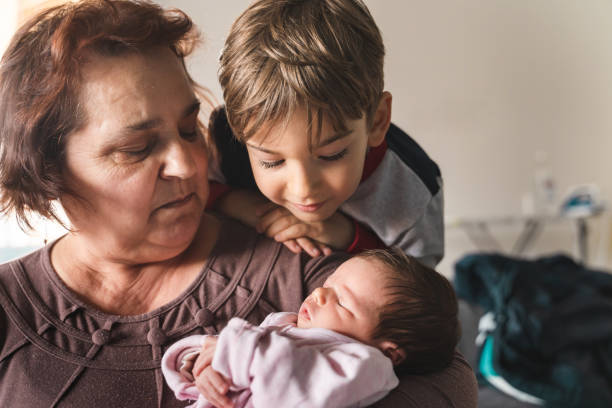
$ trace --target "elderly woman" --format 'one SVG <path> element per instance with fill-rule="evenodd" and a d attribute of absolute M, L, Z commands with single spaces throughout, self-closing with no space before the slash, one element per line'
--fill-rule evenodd
<path fill-rule="evenodd" d="M 161 355 L 173 341 L 190 334 L 216 333 L 235 315 L 258 324 L 270 311 L 295 311 L 304 297 L 324 280 L 345 257 L 338 254 L 313 259 L 293 253 L 238 223 L 204 212 L 208 196 L 206 133 L 197 120 L 201 104 L 183 61 L 197 39 L 189 17 L 178 11 L 165 11 L 150 3 L 115 0 L 91 0 L 63 5 L 40 14 L 18 30 L 3 58 L 0 79 L 0 208 L 27 225 L 31 213 L 58 220 L 56 202 L 62 207 L 69 221 L 69 233 L 44 248 L 0 267 L 0 405 L 8 407 L 171 407 L 187 405 L 177 400 L 163 382 L 160 367 Z M 432 376 L 402 379 L 401 389 L 382 401 L 380 406 L 475 406 L 475 391 L 472 371 L 459 355 L 448 369 Z"/>

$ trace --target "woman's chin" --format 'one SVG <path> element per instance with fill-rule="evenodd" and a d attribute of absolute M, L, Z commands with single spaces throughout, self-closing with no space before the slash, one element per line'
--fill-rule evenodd
<path fill-rule="evenodd" d="M 193 241 L 201 223 L 201 217 L 185 217 L 170 225 L 160 226 L 153 232 L 149 241 L 160 247 L 177 250 L 178 251 L 177 255 L 188 248 Z"/>

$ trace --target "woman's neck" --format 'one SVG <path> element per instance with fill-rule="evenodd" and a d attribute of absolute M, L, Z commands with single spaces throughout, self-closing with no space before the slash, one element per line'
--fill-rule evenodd
<path fill-rule="evenodd" d="M 205 215 L 200 228 L 189 247 L 177 255 L 167 259 L 150 262 L 134 262 L 105 255 L 106 248 L 99 243 L 92 242 L 77 233 L 70 233 L 56 243 L 51 252 L 51 262 L 61 280 L 84 301 L 109 314 L 126 315 L 137 315 L 147 313 L 172 301 L 196 279 L 216 242 L 219 229 L 219 221 L 211 216 Z"/>

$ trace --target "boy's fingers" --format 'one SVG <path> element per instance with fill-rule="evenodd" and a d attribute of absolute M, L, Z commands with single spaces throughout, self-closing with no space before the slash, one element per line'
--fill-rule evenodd
<path fill-rule="evenodd" d="M 297 244 L 295 240 L 286 240 L 288 241 L 284 241 L 283 243 L 288 249 L 294 253 L 299 254 L 302 250 L 302 248 Z"/>
<path fill-rule="evenodd" d="M 319 250 L 313 242 L 308 238 L 302 237 L 296 239 L 297 243 L 312 257 L 316 257 L 320 255 L 320 251 Z"/>
<path fill-rule="evenodd" d="M 265 232 L 266 235 L 275 239 L 277 234 L 300 225 L 302 225 L 301 229 L 306 230 L 305 226 L 298 219 L 291 215 L 286 216 L 278 219 L 268 226 Z M 299 234 L 301 235 L 293 234 L 294 235 L 289 234 L 279 241 L 284 241 L 295 238 L 306 234 Z"/>
<path fill-rule="evenodd" d="M 286 210 L 284 209 L 278 208 L 274 210 L 261 217 L 257 227 L 258 232 L 263 233 L 271 237 L 276 233 L 288 227 L 298 221 L 295 217 Z"/>
<path fill-rule="evenodd" d="M 328 246 L 320 244 L 320 248 L 324 255 L 330 255 L 332 252 L 331 248 L 328 247 Z"/>
<path fill-rule="evenodd" d="M 260 233 L 264 233 L 271 224 L 283 214 L 281 208 L 277 207 L 265 213 L 260 216 L 259 221 L 256 226 L 256 230 Z"/>
<path fill-rule="evenodd" d="M 269 202 L 259 205 L 255 208 L 255 214 L 259 217 L 260 217 L 266 214 L 278 206 L 277 204 L 268 201 Z"/>
<path fill-rule="evenodd" d="M 283 242 L 291 239 L 306 238 L 313 238 L 311 237 L 307 237 L 309 230 L 309 226 L 303 223 L 299 222 L 288 226 L 276 232 L 275 234 L 271 235 L 277 242 Z"/>

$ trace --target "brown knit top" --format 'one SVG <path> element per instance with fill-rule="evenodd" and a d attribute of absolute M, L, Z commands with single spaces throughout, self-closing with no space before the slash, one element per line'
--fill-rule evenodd
<path fill-rule="evenodd" d="M 147 314 L 134 316 L 120 316 L 106 314 L 82 302 L 58 277 L 50 263 L 50 245 L 22 258 L 0 266 L 0 407 L 185 407 L 188 403 L 177 400 L 164 382 L 159 368 L 162 354 L 173 341 L 191 334 L 214 334 L 221 330 L 231 317 L 238 316 L 258 325 L 268 313 L 280 311 L 297 311 L 303 298 L 316 287 L 346 258 L 341 254 L 311 259 L 304 255 L 295 255 L 281 245 L 258 234 L 235 221 L 224 219 L 217 243 L 197 279 L 173 301 Z M 428 376 L 402 378 L 400 387 L 375 406 L 427 407 L 432 406 L 476 407 L 476 391 L 473 373 L 461 356 L 457 355 L 451 366 L 443 372 Z"/>

